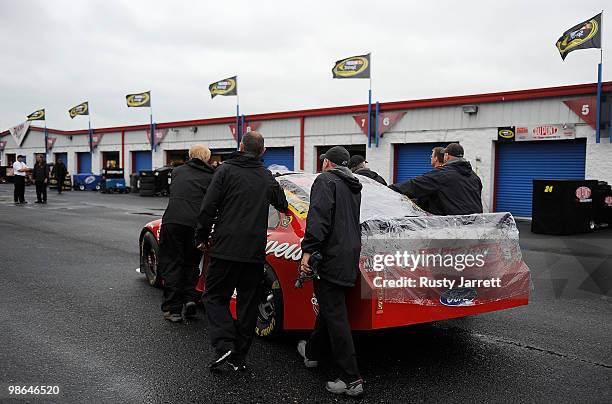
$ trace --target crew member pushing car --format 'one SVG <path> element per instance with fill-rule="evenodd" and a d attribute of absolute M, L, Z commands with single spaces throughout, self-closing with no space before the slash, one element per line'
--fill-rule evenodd
<path fill-rule="evenodd" d="M 480 178 L 474 173 L 469 162 L 463 158 L 465 149 L 457 143 L 451 143 L 444 149 L 444 164 L 441 168 L 433 170 L 418 177 L 396 184 L 391 185 L 390 188 L 418 201 L 427 200 L 428 211 L 433 214 L 440 215 L 463 215 L 483 212 L 481 197 L 482 185 Z"/>
<path fill-rule="evenodd" d="M 198 265 L 201 255 L 194 242 L 194 234 L 197 222 L 197 217 L 203 199 L 208 189 L 213 176 L 214 170 L 209 164 L 211 153 L 206 146 L 198 144 L 191 147 L 189 151 L 189 162 L 173 170 L 171 183 L 169 203 L 163 216 L 160 234 L 160 274 L 164 280 L 163 302 L 161 306 L 165 319 L 175 323 L 183 320 L 183 309 L 187 318 L 196 315 L 196 302 L 200 297 L 195 289 L 199 275 Z"/>
<path fill-rule="evenodd" d="M 236 370 L 246 370 L 245 360 L 253 338 L 257 317 L 257 308 L 262 292 L 269 207 L 273 205 L 277 210 L 287 212 L 288 204 L 283 191 L 268 169 L 261 163 L 261 157 L 265 151 L 263 136 L 257 132 L 248 132 L 242 139 L 239 151 L 234 153 L 217 169 L 203 202 L 199 216 L 196 237 L 199 248 L 203 248 L 209 236 L 213 223 L 212 246 L 209 254 L 211 258 L 206 277 L 206 288 L 204 299 L 211 341 L 215 351 L 215 357 L 208 367 L 212 370 L 227 362 Z M 237 318 L 235 322 L 230 314 L 229 305 L 233 292 L 237 292 Z"/>
<path fill-rule="evenodd" d="M 386 182 L 379 174 L 372 170 L 367 166 L 367 162 L 363 156 L 359 155 L 355 155 L 350 158 L 349 162 L 348 167 L 354 174 L 362 175 L 375 180 L 383 185 L 387 186 Z"/>
<path fill-rule="evenodd" d="M 315 327 L 308 341 L 299 341 L 298 350 L 307 367 L 316 367 L 326 349 L 330 347 L 335 361 L 342 372 L 337 379 L 326 383 L 326 389 L 332 393 L 356 396 L 363 394 L 363 384 L 357 364 L 356 355 L 347 313 L 346 296 L 355 283 L 359 273 L 359 260 L 361 247 L 360 210 L 362 185 L 347 167 L 350 157 L 348 151 L 340 146 L 334 146 L 323 155 L 323 173 L 316 178 L 311 189 L 310 204 L 305 233 L 301 246 L 303 254 L 300 270 L 308 274 L 310 256 L 318 251 L 323 257 L 318 272 L 320 279 L 314 279 L 314 290 L 319 306 Z"/>

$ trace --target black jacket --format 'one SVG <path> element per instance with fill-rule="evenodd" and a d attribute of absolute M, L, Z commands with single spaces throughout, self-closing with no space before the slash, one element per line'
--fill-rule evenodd
<path fill-rule="evenodd" d="M 46 162 L 39 163 L 37 162 L 34 166 L 32 170 L 32 175 L 34 180 L 36 181 L 43 182 L 44 180 L 48 180 L 49 171 L 48 166 Z"/>
<path fill-rule="evenodd" d="M 195 229 L 197 224 L 197 217 L 199 213 L 202 201 L 212 180 L 214 169 L 206 163 L 198 159 L 191 159 L 185 164 L 172 170 L 172 178 L 170 188 L 170 195 L 168 205 L 162 219 L 162 224 L 178 224 L 191 227 Z"/>
<path fill-rule="evenodd" d="M 64 163 L 62 161 L 61 165 L 60 163 L 56 163 L 53 168 L 54 176 L 58 179 L 59 179 L 63 180 L 65 177 L 67 173 L 67 169 Z"/>
<path fill-rule="evenodd" d="M 361 246 L 360 215 L 361 193 L 362 185 L 356 177 L 346 168 L 335 168 L 319 175 L 315 180 L 311 188 L 309 212 L 307 218 L 306 230 L 301 245 L 303 251 L 309 253 L 319 251 L 323 257 L 319 274 L 321 278 L 333 283 L 343 286 L 354 286 L 359 270 L 359 261 Z"/>
<path fill-rule="evenodd" d="M 482 185 L 480 178 L 473 172 L 470 163 L 462 158 L 446 163 L 442 168 L 433 170 L 423 175 L 401 183 L 390 185 L 391 188 L 421 202 L 427 203 L 428 211 L 433 214 L 440 215 L 463 215 L 483 212 L 481 197 Z"/>
<path fill-rule="evenodd" d="M 234 152 L 216 171 L 202 204 L 198 219 L 196 238 L 198 243 L 207 240 L 215 220 L 215 224 L 212 239 L 213 244 L 210 256 L 231 261 L 254 263 L 264 263 L 268 221 L 269 206 L 273 205 L 278 211 L 287 212 L 288 204 L 284 192 L 269 170 L 262 164 L 261 160 L 248 153 Z"/>
<path fill-rule="evenodd" d="M 362 168 L 357 170 L 353 173 L 365 176 L 374 180 L 382 184 L 383 185 L 387 186 L 387 184 L 385 180 L 377 173 L 373 171 L 368 168 Z"/>

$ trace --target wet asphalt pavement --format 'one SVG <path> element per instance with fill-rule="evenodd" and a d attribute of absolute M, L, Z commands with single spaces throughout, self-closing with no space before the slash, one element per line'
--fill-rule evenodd
<path fill-rule="evenodd" d="M 148 286 L 143 275 L 135 273 L 138 266 L 138 233 L 144 224 L 162 214 L 168 199 L 121 195 L 103 195 L 92 192 L 67 192 L 60 196 L 50 191 L 48 205 L 34 205 L 33 187 L 27 187 L 28 206 L 12 206 L 12 185 L 0 185 L 0 403 L 9 400 L 8 385 L 58 385 L 61 393 L 56 396 L 20 396 L 31 402 L 362 402 L 609 402 L 612 395 L 612 229 L 569 238 L 531 235 L 528 224 L 520 224 L 524 259 L 531 268 L 534 287 L 529 306 L 474 317 L 377 332 L 355 333 L 359 364 L 366 382 L 366 395 L 358 400 L 328 395 L 322 384 L 334 375 L 331 364 L 325 362 L 320 369 L 305 369 L 294 350 L 301 333 L 291 333 L 272 341 L 256 339 L 251 350 L 248 373 L 210 374 L 204 366 L 211 358 L 206 322 L 200 310 L 198 320 L 176 325 L 163 321 L 159 308 L 161 291 Z"/>

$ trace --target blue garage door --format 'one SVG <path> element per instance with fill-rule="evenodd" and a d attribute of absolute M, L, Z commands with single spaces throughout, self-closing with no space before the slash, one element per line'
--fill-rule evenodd
<path fill-rule="evenodd" d="M 133 151 L 132 154 L 132 173 L 137 173 L 142 170 L 152 170 L 152 156 L 151 151 Z"/>
<path fill-rule="evenodd" d="M 56 164 L 59 159 L 63 159 L 62 160 L 68 171 L 69 172 L 70 168 L 68 164 L 68 162 L 67 153 L 65 152 L 63 153 L 55 153 L 55 162 Z"/>
<path fill-rule="evenodd" d="M 532 179 L 584 179 L 585 173 L 586 143 L 584 138 L 579 140 L 497 143 L 496 148 L 495 210 L 499 212 L 510 212 L 517 217 L 531 217 L 532 207 Z"/>
<path fill-rule="evenodd" d="M 446 147 L 450 142 L 443 143 L 422 143 L 400 144 L 396 145 L 395 154 L 395 173 L 394 182 L 397 183 L 416 177 L 432 170 L 431 163 L 431 157 L 432 149 L 437 146 Z"/>
<path fill-rule="evenodd" d="M 293 147 L 273 147 L 267 148 L 263 158 L 264 164 L 267 168 L 271 165 L 281 165 L 287 167 L 289 171 L 294 169 L 294 151 Z"/>
<path fill-rule="evenodd" d="M 78 173 L 92 173 L 91 153 L 87 152 L 78 152 L 77 155 L 77 161 Z"/>

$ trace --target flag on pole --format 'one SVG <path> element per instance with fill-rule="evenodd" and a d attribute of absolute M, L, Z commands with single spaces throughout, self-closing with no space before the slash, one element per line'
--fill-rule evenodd
<path fill-rule="evenodd" d="M 151 100 L 150 91 L 146 91 L 146 92 L 134 94 L 130 94 L 126 95 L 127 107 L 151 107 Z"/>
<path fill-rule="evenodd" d="M 223 96 L 230 96 L 237 95 L 237 76 L 232 76 L 234 77 L 227 78 L 211 84 L 209 86 L 209 90 L 212 98 L 218 95 Z"/>
<path fill-rule="evenodd" d="M 370 78 L 370 55 L 369 53 L 365 55 L 355 56 L 336 61 L 336 62 L 332 70 L 333 78 L 343 79 L 348 78 Z"/>
<path fill-rule="evenodd" d="M 557 41 L 556 46 L 559 51 L 563 61 L 569 53 L 575 50 L 594 48 L 601 48 L 601 25 L 602 15 L 601 13 L 588 20 L 576 25 L 563 33 L 563 34 Z"/>
<path fill-rule="evenodd" d="M 28 115 L 27 118 L 28 121 L 41 120 L 45 120 L 45 109 L 40 109 Z"/>
<path fill-rule="evenodd" d="M 88 102 L 86 101 L 74 107 L 69 110 L 69 114 L 72 119 L 78 115 L 89 115 L 89 113 Z"/>

